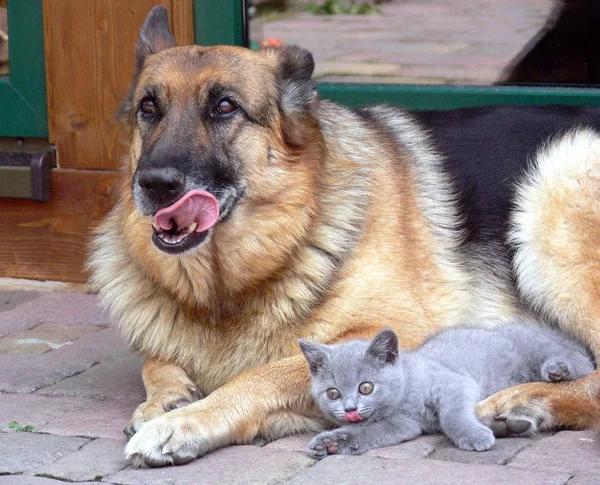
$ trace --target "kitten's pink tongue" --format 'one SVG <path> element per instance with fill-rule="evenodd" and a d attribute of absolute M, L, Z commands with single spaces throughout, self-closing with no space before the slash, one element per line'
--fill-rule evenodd
<path fill-rule="evenodd" d="M 175 222 L 178 228 L 186 228 L 191 226 L 195 221 L 198 225 L 194 232 L 203 232 L 209 229 L 217 222 L 219 215 L 219 208 L 218 203 L 214 196 L 206 191 L 198 190 L 192 190 L 187 193 L 172 205 L 162 209 L 157 212 L 154 217 L 154 221 L 162 230 L 170 230 Z"/>
<path fill-rule="evenodd" d="M 358 422 L 363 420 L 363 419 L 357 411 L 350 411 L 345 413 L 344 420 L 347 422 Z"/>

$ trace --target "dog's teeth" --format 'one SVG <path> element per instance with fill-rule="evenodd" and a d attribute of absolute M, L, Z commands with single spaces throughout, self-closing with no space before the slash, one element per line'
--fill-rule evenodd
<path fill-rule="evenodd" d="M 196 228 L 198 227 L 198 223 L 196 222 L 195 222 L 190 226 L 189 225 L 188 230 L 190 233 L 195 232 Z"/>
<path fill-rule="evenodd" d="M 160 229 L 158 225 L 153 221 L 152 222 L 152 227 L 158 232 L 160 232 Z"/>

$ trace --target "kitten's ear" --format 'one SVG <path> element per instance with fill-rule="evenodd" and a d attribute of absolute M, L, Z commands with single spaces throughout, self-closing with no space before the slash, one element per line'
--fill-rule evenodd
<path fill-rule="evenodd" d="M 328 357 L 327 346 L 299 338 L 298 343 L 310 367 L 310 371 L 313 376 L 319 373 L 327 361 Z"/>
<path fill-rule="evenodd" d="M 137 67 L 140 71 L 147 56 L 177 45 L 174 37 L 170 30 L 168 23 L 168 14 L 166 9 L 161 6 L 155 6 L 150 11 L 143 25 L 140 30 L 139 37 L 135 49 Z"/>
<path fill-rule="evenodd" d="M 374 357 L 378 362 L 393 364 L 398 360 L 398 339 L 396 333 L 390 329 L 384 329 L 379 332 L 373 340 L 366 351 L 367 355 Z"/>

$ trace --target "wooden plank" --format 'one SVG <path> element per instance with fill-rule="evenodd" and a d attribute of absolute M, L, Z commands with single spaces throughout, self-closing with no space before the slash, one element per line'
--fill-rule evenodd
<path fill-rule="evenodd" d="M 118 171 L 93 171 L 62 169 L 53 169 L 52 174 L 51 200 L 47 203 L 16 199 L 0 199 L 0 211 L 3 229 L 0 239 L 0 277 L 8 277 L 79 282 L 84 282 L 87 278 L 83 270 L 90 229 L 104 216 L 116 201 Z"/>
<path fill-rule="evenodd" d="M 192 0 L 88 0 L 84 1 L 62 0 L 43 0 L 50 138 L 57 146 L 58 163 L 61 168 L 100 169 L 116 169 L 124 152 L 123 133 L 115 118 L 116 111 L 127 91 L 134 65 L 133 50 L 141 26 L 149 10 L 156 5 L 164 5 L 169 11 L 175 35 L 187 43 L 193 39 L 193 23 Z"/>
<path fill-rule="evenodd" d="M 174 35 L 179 45 L 186 45 L 194 43 L 194 24 L 193 20 L 194 16 L 192 0 L 172 0 L 171 15 L 171 21 Z"/>

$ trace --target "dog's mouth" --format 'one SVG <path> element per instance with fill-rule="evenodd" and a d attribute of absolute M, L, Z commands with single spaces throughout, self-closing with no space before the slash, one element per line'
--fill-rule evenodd
<path fill-rule="evenodd" d="M 158 227 L 153 222 L 153 233 L 152 240 L 155 246 L 164 252 L 172 254 L 179 254 L 191 249 L 201 244 L 206 238 L 209 231 L 204 231 L 199 233 L 195 231 L 197 224 L 194 223 L 191 227 L 179 228 L 174 224 L 170 230 L 164 230 Z"/>
<path fill-rule="evenodd" d="M 211 228 L 215 225 L 219 218 L 219 205 L 215 197 L 206 191 L 198 190 L 191 190 L 173 204 L 158 211 L 153 218 L 153 234 L 152 239 L 155 246 L 166 253 L 177 254 L 187 251 L 201 244 L 206 238 Z"/>

